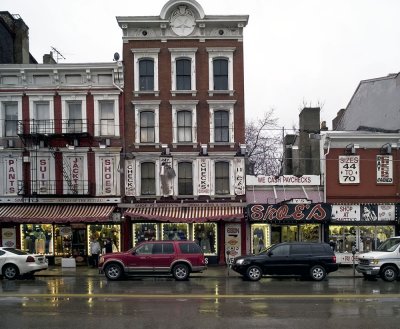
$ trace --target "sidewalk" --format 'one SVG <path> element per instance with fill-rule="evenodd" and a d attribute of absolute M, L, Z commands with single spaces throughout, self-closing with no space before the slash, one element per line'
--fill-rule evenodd
<path fill-rule="evenodd" d="M 36 273 L 35 276 L 40 277 L 52 276 L 57 277 L 59 276 L 64 277 L 78 276 L 79 277 L 89 277 L 104 276 L 104 274 L 100 274 L 98 269 L 86 266 L 78 266 L 75 268 L 70 268 L 58 266 L 49 266 L 48 270 L 41 271 Z M 210 265 L 207 270 L 202 273 L 194 273 L 193 277 L 217 278 L 230 277 L 241 277 L 240 275 L 232 270 L 227 268 L 227 266 L 219 265 Z M 328 274 L 328 278 L 362 278 L 362 275 L 356 271 L 354 274 L 352 265 L 341 265 L 337 271 Z"/>

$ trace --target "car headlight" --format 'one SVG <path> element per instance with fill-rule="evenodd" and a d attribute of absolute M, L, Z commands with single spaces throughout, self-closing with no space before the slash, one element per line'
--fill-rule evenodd
<path fill-rule="evenodd" d="M 239 265 L 243 265 L 245 261 L 245 259 L 239 259 L 237 260 L 236 260 L 235 264 Z"/>
<path fill-rule="evenodd" d="M 375 265 L 379 264 L 379 259 L 372 259 L 370 262 L 370 264 Z"/>

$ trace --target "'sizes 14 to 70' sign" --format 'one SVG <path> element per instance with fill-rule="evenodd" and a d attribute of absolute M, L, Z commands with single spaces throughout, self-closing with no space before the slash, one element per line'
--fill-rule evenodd
<path fill-rule="evenodd" d="M 322 203 L 315 204 L 287 204 L 281 205 L 257 204 L 249 206 L 249 219 L 252 221 L 327 221 L 331 215 L 331 209 L 330 205 Z"/>

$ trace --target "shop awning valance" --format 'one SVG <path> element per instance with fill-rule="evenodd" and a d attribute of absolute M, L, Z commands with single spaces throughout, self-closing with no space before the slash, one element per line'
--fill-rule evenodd
<path fill-rule="evenodd" d="M 149 206 L 141 206 L 129 208 L 124 212 L 124 216 L 128 216 L 134 219 L 148 219 L 169 222 L 199 222 L 222 221 L 238 221 L 244 218 L 243 212 L 245 207 L 241 206 L 237 206 L 223 205 L 219 206 L 207 205 L 192 206 L 170 205 L 164 205 L 160 206 L 156 205 L 151 205 Z"/>
<path fill-rule="evenodd" d="M 0 222 L 29 223 L 55 223 L 78 222 L 102 222 L 111 220 L 111 215 L 116 206 L 110 205 L 34 205 L 28 204 L 30 205 L 10 205 L 0 206 Z"/>

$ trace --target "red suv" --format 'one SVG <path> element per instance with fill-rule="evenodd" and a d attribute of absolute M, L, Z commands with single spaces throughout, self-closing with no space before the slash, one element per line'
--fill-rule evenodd
<path fill-rule="evenodd" d="M 117 280 L 121 278 L 125 275 L 142 274 L 172 274 L 176 280 L 187 280 L 191 272 L 201 272 L 206 269 L 205 260 L 204 255 L 199 245 L 191 241 L 146 241 L 125 252 L 111 253 L 100 256 L 99 267 L 109 280 Z"/>

